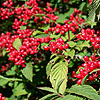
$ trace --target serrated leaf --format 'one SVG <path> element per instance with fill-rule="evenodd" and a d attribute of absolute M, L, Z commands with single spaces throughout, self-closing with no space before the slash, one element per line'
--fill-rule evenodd
<path fill-rule="evenodd" d="M 25 26 L 21 26 L 20 29 L 22 30 L 26 30 L 27 27 Z"/>
<path fill-rule="evenodd" d="M 76 46 L 83 48 L 84 47 L 89 47 L 90 46 L 89 41 L 85 41 L 81 44 Z"/>
<path fill-rule="evenodd" d="M 46 67 L 46 71 L 47 77 L 48 78 L 50 74 L 51 68 L 57 61 L 60 57 L 61 56 L 56 56 L 56 57 L 49 61 L 49 62 Z"/>
<path fill-rule="evenodd" d="M 18 49 L 22 46 L 21 39 L 18 38 L 14 40 L 16 41 L 13 42 L 13 46 L 16 50 L 20 50 Z"/>
<path fill-rule="evenodd" d="M 50 100 L 51 99 L 52 100 L 52 98 L 58 96 L 55 94 L 49 94 L 39 99 L 40 100 Z"/>
<path fill-rule="evenodd" d="M 47 87 L 38 87 L 39 89 L 43 90 L 54 93 L 58 93 L 57 92 L 55 89 Z"/>
<path fill-rule="evenodd" d="M 22 71 L 23 74 L 25 78 L 31 81 L 32 83 L 33 73 L 32 63 L 30 62 L 26 64 L 26 66 Z"/>
<path fill-rule="evenodd" d="M 65 97 L 60 100 L 85 100 L 82 98 L 77 96 L 71 95 L 66 95 Z"/>
<path fill-rule="evenodd" d="M 25 89 L 24 86 L 23 82 L 22 84 L 21 82 L 13 91 L 13 95 L 18 96 L 19 96 L 23 95 L 28 94 Z"/>
<path fill-rule="evenodd" d="M 0 86 L 2 86 L 6 85 L 9 81 L 9 80 L 4 79 L 0 78 Z"/>
<path fill-rule="evenodd" d="M 75 50 L 73 48 L 72 50 L 68 52 L 68 54 L 71 58 L 72 60 L 75 54 Z"/>
<path fill-rule="evenodd" d="M 96 15 L 96 11 L 100 5 L 100 0 L 93 0 L 92 4 L 90 5 L 89 12 L 89 18 L 93 23 L 95 21 Z"/>
<path fill-rule="evenodd" d="M 81 51 L 83 49 L 80 47 L 75 47 L 76 50 Z"/>
<path fill-rule="evenodd" d="M 74 94 L 82 96 L 93 100 L 99 100 L 100 98 L 100 97 L 95 89 L 89 85 L 75 85 L 71 87 L 68 91 L 70 93 L 74 93 Z"/>
<path fill-rule="evenodd" d="M 66 43 L 68 43 L 70 47 L 74 47 L 78 44 L 76 42 L 70 41 L 68 42 Z"/>
<path fill-rule="evenodd" d="M 66 87 L 67 83 L 67 79 L 68 67 L 68 63 L 66 62 L 61 61 L 59 62 L 52 67 L 50 74 L 50 81 L 52 85 L 52 86 L 56 91 L 57 89 L 59 93 L 63 94 L 65 92 L 67 85 Z M 61 81 L 62 81 L 63 79 L 63 81 L 59 87 L 58 86 Z M 59 88 L 59 89 L 58 90 L 58 88 Z"/>

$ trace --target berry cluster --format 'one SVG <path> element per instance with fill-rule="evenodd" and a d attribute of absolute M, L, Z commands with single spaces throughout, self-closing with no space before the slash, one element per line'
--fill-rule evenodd
<path fill-rule="evenodd" d="M 66 32 L 71 31 L 74 33 L 79 29 L 79 25 L 77 24 L 81 24 L 84 23 L 85 20 L 79 17 L 80 13 L 81 14 L 83 13 L 79 11 L 80 10 L 74 9 L 74 13 L 70 15 L 70 18 L 69 19 L 64 21 L 64 25 L 56 24 L 56 26 L 51 28 L 51 26 L 49 29 L 44 31 L 47 35 L 48 31 L 50 32 L 54 32 L 55 30 L 55 33 L 58 33 L 56 34 L 60 33 L 61 35 L 65 35 Z"/>
<path fill-rule="evenodd" d="M 0 13 L 1 17 L 0 15 L 1 20 L 4 20 L 9 18 L 9 16 L 14 15 L 15 11 L 14 12 L 14 7 L 12 7 L 13 3 L 12 0 L 8 0 L 6 1 L 1 5 L 6 8 L 0 8 Z"/>
<path fill-rule="evenodd" d="M 22 22 L 27 21 L 28 21 L 28 24 L 30 20 L 32 20 L 36 23 L 39 24 L 37 23 L 42 23 L 43 24 L 44 22 L 44 24 L 49 23 L 50 23 L 50 20 L 56 21 L 54 20 L 58 19 L 58 16 L 56 16 L 52 13 L 54 12 L 50 6 L 50 5 L 48 2 L 47 5 L 48 8 L 44 8 L 45 11 L 41 10 L 38 6 L 38 2 L 37 4 L 36 0 L 30 0 L 26 2 L 27 7 L 24 6 L 26 5 L 21 5 L 23 6 L 15 9 L 16 15 L 16 16 L 18 19 L 22 19 L 24 21 Z M 42 21 L 41 19 L 40 21 L 41 18 L 40 18 L 41 17 L 42 17 Z M 37 15 L 41 16 L 39 17 L 37 17 L 39 16 Z M 51 13 L 46 13 L 49 12 Z"/>
<path fill-rule="evenodd" d="M 17 29 L 19 30 L 15 31 L 15 34 L 19 34 L 19 38 L 22 39 L 26 38 L 32 35 L 33 32 L 28 29 L 24 30 Z"/>
<path fill-rule="evenodd" d="M 0 48 L 3 50 L 5 48 L 9 55 L 9 60 L 14 62 L 16 66 L 17 65 L 23 65 L 21 66 L 25 67 L 25 57 L 29 54 L 34 55 L 32 54 L 38 53 L 38 48 L 41 44 L 42 43 L 47 43 L 52 40 L 48 35 L 46 38 L 34 38 L 31 36 L 34 30 L 32 26 L 30 28 L 29 24 L 33 21 L 34 24 L 35 22 L 38 27 L 38 24 L 45 24 L 50 23 L 51 20 L 55 21 L 58 17 L 59 16 L 56 16 L 52 13 L 54 12 L 50 6 L 49 2 L 48 4 L 47 2 L 47 8 L 44 8 L 44 10 L 41 10 L 38 6 L 38 4 L 36 0 L 29 0 L 24 3 L 26 4 L 22 4 L 21 7 L 13 7 L 14 3 L 13 4 L 12 0 L 7 0 L 2 4 L 3 8 L 0 8 L 0 12 L 1 16 L 0 15 L 1 20 L 4 20 L 9 18 L 9 16 L 13 15 L 14 19 L 15 20 L 11 19 L 13 23 L 12 28 L 14 29 L 11 32 L 1 33 L 0 42 Z M 17 51 L 13 46 L 13 42 L 18 38 L 22 40 L 22 46 Z M 21 26 L 25 26 L 27 28 L 23 30 L 21 30 Z M 3 70 L 5 70 L 5 68 L 3 65 Z M 36 15 L 38 14 L 39 16 Z"/>
<path fill-rule="evenodd" d="M 67 43 L 64 45 L 64 40 L 62 38 L 59 38 L 59 39 L 55 40 L 55 42 L 51 42 L 49 43 L 49 48 L 50 48 L 50 50 L 52 53 L 60 53 L 60 51 L 64 50 L 64 49 L 67 49 L 69 47 L 69 44 Z M 64 46 L 63 46 L 64 45 Z"/>
<path fill-rule="evenodd" d="M 38 46 L 42 43 L 47 43 L 52 39 L 48 36 L 45 38 L 35 38 L 37 39 L 33 38 L 27 38 L 23 39 L 22 45 L 19 50 L 16 50 L 15 48 L 12 50 L 10 50 L 9 57 L 10 55 L 9 60 L 10 60 L 14 62 L 16 66 L 17 65 L 22 65 L 22 67 L 25 67 L 25 57 L 30 54 L 32 55 L 36 53 L 38 53 Z"/>
<path fill-rule="evenodd" d="M 82 29 L 81 32 L 81 36 L 78 34 L 76 34 L 76 37 L 82 40 L 86 40 L 86 41 L 90 40 L 92 45 L 94 48 L 95 49 L 99 49 L 100 47 L 100 35 L 98 34 L 100 34 L 98 30 L 96 35 L 96 33 L 94 29 L 86 28 L 88 29 Z"/>
<path fill-rule="evenodd" d="M 55 40 L 55 42 L 52 42 L 52 41 L 49 43 L 49 47 L 45 45 L 43 48 L 44 48 L 44 50 L 48 51 L 50 49 L 50 50 L 52 53 L 60 53 L 59 50 L 61 51 L 68 48 L 69 47 L 69 44 L 67 43 L 64 45 L 64 40 L 62 38 L 59 38 L 59 39 Z M 64 45 L 64 46 L 63 45 Z"/>
<path fill-rule="evenodd" d="M 77 84 L 81 84 L 81 83 L 84 77 L 89 73 L 92 72 L 94 69 L 99 69 L 100 68 L 100 61 L 98 60 L 100 58 L 100 56 L 99 57 L 96 57 L 94 55 L 91 56 L 91 60 L 89 58 L 88 56 L 84 56 L 85 63 L 80 66 L 78 66 L 79 74 L 76 75 L 75 71 L 73 71 L 72 77 L 76 77 L 78 80 L 77 80 Z M 98 78 L 99 75 L 100 75 L 100 71 L 98 71 L 96 73 L 94 73 L 89 76 L 88 79 L 89 81 L 93 81 L 95 78 Z M 92 61 L 91 60 L 92 60 Z M 87 81 L 87 80 L 86 81 Z"/>

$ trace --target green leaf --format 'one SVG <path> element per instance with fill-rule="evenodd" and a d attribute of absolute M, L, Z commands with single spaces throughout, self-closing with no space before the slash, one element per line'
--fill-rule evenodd
<path fill-rule="evenodd" d="M 40 100 L 52 100 L 52 98 L 58 96 L 55 94 L 49 94 L 39 99 Z"/>
<path fill-rule="evenodd" d="M 36 38 L 41 38 L 49 36 L 47 35 L 49 34 L 42 33 L 42 34 L 34 36 Z"/>
<path fill-rule="evenodd" d="M 68 52 L 68 54 L 71 58 L 72 60 L 75 54 L 75 50 L 73 48 L 72 50 Z"/>
<path fill-rule="evenodd" d="M 89 85 L 75 85 L 71 87 L 68 91 L 70 93 L 74 93 L 74 94 L 82 96 L 93 100 L 99 100 L 100 98 L 100 97 L 95 89 Z"/>
<path fill-rule="evenodd" d="M 65 97 L 60 100 L 85 100 L 82 98 L 77 96 L 71 95 L 66 95 Z"/>
<path fill-rule="evenodd" d="M 62 98 L 63 97 L 59 97 L 54 100 L 61 100 Z"/>
<path fill-rule="evenodd" d="M 22 79 L 14 78 L 7 78 L 1 75 L 0 74 L 0 79 L 4 79 L 10 81 L 22 81 Z"/>
<path fill-rule="evenodd" d="M 85 41 L 81 44 L 76 46 L 83 48 L 84 47 L 89 47 L 90 46 L 89 42 L 91 41 Z"/>
<path fill-rule="evenodd" d="M 6 85 L 9 81 L 9 80 L 4 79 L 0 78 L 0 86 L 2 86 Z"/>
<path fill-rule="evenodd" d="M 25 89 L 24 86 L 23 82 L 22 84 L 21 82 L 17 87 L 13 89 L 13 95 L 18 96 L 19 96 L 23 95 L 28 94 Z"/>
<path fill-rule="evenodd" d="M 33 36 L 43 34 L 41 33 L 45 33 L 44 32 L 37 30 L 33 32 Z"/>
<path fill-rule="evenodd" d="M 66 17 L 67 17 L 71 16 L 69 15 L 72 14 L 73 11 L 74 13 L 74 8 L 70 8 L 70 10 L 66 13 Z"/>
<path fill-rule="evenodd" d="M 70 41 L 68 42 L 66 43 L 68 43 L 70 47 L 74 47 L 78 44 L 76 42 Z"/>
<path fill-rule="evenodd" d="M 17 74 L 16 73 L 15 71 L 8 70 L 6 73 L 8 76 L 13 75 Z"/>
<path fill-rule="evenodd" d="M 17 66 L 15 64 L 11 69 L 6 72 L 6 75 L 11 76 L 11 75 L 15 75 L 16 74 L 16 70 L 15 72 Z"/>
<path fill-rule="evenodd" d="M 44 90 L 50 92 L 57 93 L 57 91 L 55 89 L 47 87 L 38 87 L 39 89 Z"/>
<path fill-rule="evenodd" d="M 97 24 L 97 22 L 88 21 L 87 23 L 92 26 L 91 27 L 92 29 L 94 25 L 95 27 Z"/>
<path fill-rule="evenodd" d="M 8 52 L 7 53 L 6 48 L 4 48 L 3 51 L 3 56 L 5 56 Z"/>
<path fill-rule="evenodd" d="M 46 67 L 46 69 L 47 79 L 50 75 L 51 67 L 55 64 L 60 57 L 61 56 L 56 56 L 56 57 L 49 61 L 49 62 Z"/>
<path fill-rule="evenodd" d="M 68 63 L 68 68 L 70 68 L 74 67 L 74 62 L 72 61 L 70 61 L 69 65 Z"/>
<path fill-rule="evenodd" d="M 86 3 L 87 2 L 84 2 L 80 4 L 80 7 L 79 9 L 81 12 L 84 7 Z"/>
<path fill-rule="evenodd" d="M 30 62 L 26 64 L 26 66 L 22 71 L 22 72 L 26 79 L 30 80 L 32 83 L 33 73 L 32 63 Z"/>
<path fill-rule="evenodd" d="M 16 41 L 13 42 L 13 46 L 16 50 L 20 50 L 18 49 L 22 46 L 21 39 L 18 38 L 14 40 Z"/>
<path fill-rule="evenodd" d="M 25 26 L 21 26 L 20 29 L 22 30 L 26 30 L 27 27 Z"/>
<path fill-rule="evenodd" d="M 100 6 L 100 0 L 93 0 L 92 4 L 90 5 L 89 12 L 89 18 L 93 23 L 95 20 L 96 16 L 96 12 Z"/>
<path fill-rule="evenodd" d="M 45 25 L 47 26 L 39 27 L 39 29 L 48 30 L 50 26 L 51 25 Z"/>
<path fill-rule="evenodd" d="M 68 63 L 66 62 L 61 61 L 57 63 L 52 67 L 50 74 L 50 81 L 52 85 L 52 86 L 56 91 L 57 89 L 59 93 L 63 94 L 65 92 L 67 85 L 66 87 L 67 83 L 67 79 L 68 69 Z M 60 83 L 60 87 L 59 85 Z"/>
<path fill-rule="evenodd" d="M 64 14 L 60 14 L 58 15 L 59 17 L 56 21 L 59 23 L 64 23 L 64 20 L 66 20 L 66 15 Z"/>

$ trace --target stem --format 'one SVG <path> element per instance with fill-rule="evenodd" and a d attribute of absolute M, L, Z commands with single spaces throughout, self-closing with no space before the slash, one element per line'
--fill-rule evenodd
<path fill-rule="evenodd" d="M 58 95 L 58 96 L 63 97 L 65 97 L 63 95 L 59 94 Z"/>
<path fill-rule="evenodd" d="M 68 28 L 68 41 L 70 41 L 70 33 Z"/>

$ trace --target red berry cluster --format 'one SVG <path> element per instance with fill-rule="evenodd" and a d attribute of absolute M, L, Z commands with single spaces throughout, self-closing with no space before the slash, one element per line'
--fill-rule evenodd
<path fill-rule="evenodd" d="M 13 3 L 12 0 L 7 0 L 2 4 L 3 8 L 0 8 L 1 20 L 3 20 L 8 19 L 10 15 L 13 15 L 14 21 L 14 23 L 12 19 L 11 19 L 13 23 L 12 27 L 13 29 L 13 31 L 11 32 L 2 33 L 0 39 L 0 48 L 2 49 L 6 48 L 6 52 L 7 50 L 9 55 L 9 60 L 14 62 L 16 66 L 17 65 L 23 65 L 21 66 L 25 67 L 25 56 L 27 56 L 29 54 L 34 55 L 32 54 L 38 53 L 38 48 L 41 44 L 42 43 L 47 43 L 52 40 L 48 35 L 46 38 L 35 38 L 31 37 L 32 34 L 34 30 L 32 26 L 30 28 L 29 24 L 33 21 L 38 27 L 38 24 L 43 24 L 50 23 L 51 20 L 55 21 L 58 17 L 59 16 L 56 16 L 52 13 L 54 12 L 50 6 L 49 2 L 48 4 L 47 2 L 47 8 L 44 8 L 44 10 L 41 10 L 38 6 L 38 4 L 36 0 L 29 0 L 24 3 L 26 4 L 22 4 L 21 7 L 13 7 Z M 17 38 L 22 39 L 22 46 L 17 50 L 13 47 L 13 43 Z M 23 30 L 21 30 L 21 26 L 25 26 L 26 28 Z M 3 65 L 3 70 L 5 70 L 5 68 Z M 39 16 L 36 15 L 39 14 Z M 42 16 L 42 20 L 41 18 Z"/>
<path fill-rule="evenodd" d="M 81 36 L 78 34 L 76 34 L 76 37 L 82 40 L 86 40 L 86 41 L 90 40 L 92 45 L 94 48 L 95 49 L 99 49 L 100 47 L 100 35 L 97 34 L 100 34 L 98 30 L 96 35 L 96 33 L 94 29 L 86 28 L 88 29 L 82 29 L 81 32 Z"/>
<path fill-rule="evenodd" d="M 67 49 L 69 47 L 69 44 L 67 43 L 64 45 L 64 40 L 62 38 L 59 38 L 59 39 L 55 40 L 55 42 L 51 42 L 49 43 L 49 47 L 48 46 L 45 46 L 43 47 L 44 49 L 45 50 L 48 51 L 50 49 L 51 52 L 53 53 L 60 53 L 60 51 L 64 50 L 64 49 Z M 64 45 L 64 46 L 63 45 Z"/>
<path fill-rule="evenodd" d="M 10 41 L 10 36 L 11 36 L 11 33 L 9 32 L 6 33 L 6 35 L 3 33 L 1 34 L 1 37 L 0 37 L 0 47 L 1 49 L 4 49 L 5 47 L 9 47 L 10 49 L 11 43 L 10 42 L 13 42 L 13 41 Z M 10 44 L 9 43 L 10 43 Z"/>
<path fill-rule="evenodd" d="M 21 26 L 26 25 L 27 25 L 27 23 L 20 21 L 19 20 L 15 18 L 14 22 L 12 26 L 12 28 L 18 30 L 16 29 L 20 29 Z"/>
<path fill-rule="evenodd" d="M 16 15 L 16 16 L 18 19 L 22 19 L 23 21 L 27 21 L 28 19 L 28 24 L 30 19 L 31 21 L 33 17 L 33 21 L 36 23 L 42 23 L 47 24 L 45 23 L 50 23 L 50 19 L 51 20 L 55 21 L 58 17 L 59 16 L 56 16 L 52 13 L 54 12 L 50 6 L 50 5 L 48 2 L 47 5 L 48 8 L 44 8 L 45 11 L 41 10 L 38 6 L 38 2 L 37 4 L 36 0 L 28 0 L 30 1 L 26 1 L 26 5 L 29 7 L 25 7 L 25 5 L 21 5 L 23 6 L 15 9 Z M 37 14 L 41 14 L 39 15 L 42 16 L 42 20 L 40 20 L 40 17 L 37 17 Z M 43 13 L 43 17 L 42 15 Z M 46 13 L 47 12 L 49 13 Z"/>
<path fill-rule="evenodd" d="M 0 15 L 1 20 L 4 20 L 10 18 L 8 17 L 12 15 L 16 12 L 14 12 L 14 8 L 12 7 L 13 3 L 12 0 L 8 0 L 6 1 L 1 5 L 6 8 L 0 8 L 0 13 L 1 17 Z"/>
<path fill-rule="evenodd" d="M 58 24 L 54 27 L 51 28 L 51 27 L 47 30 L 43 31 L 47 34 L 49 30 L 49 32 L 54 32 L 55 30 L 55 33 L 58 33 L 56 34 L 60 33 L 61 35 L 65 35 L 66 32 L 71 31 L 74 33 L 75 32 L 79 29 L 79 25 L 77 24 L 81 24 L 84 23 L 85 20 L 79 17 L 80 13 L 81 14 L 83 13 L 79 11 L 80 10 L 74 9 L 74 13 L 70 15 L 70 18 L 69 19 L 64 21 L 64 25 L 60 26 L 62 25 Z"/>
<path fill-rule="evenodd" d="M 48 36 L 45 38 L 35 38 L 37 39 L 33 38 L 27 38 L 23 39 L 22 45 L 19 50 L 14 49 L 10 51 L 9 56 L 10 56 L 9 59 L 10 60 L 14 62 L 16 66 L 17 65 L 22 65 L 22 67 L 25 67 L 25 62 L 27 61 L 24 60 L 27 55 L 31 54 L 32 55 L 36 53 L 38 53 L 38 46 L 42 43 L 47 43 L 52 39 Z"/>
<path fill-rule="evenodd" d="M 5 97 L 1 95 L 3 94 L 1 92 L 0 95 L 0 100 L 5 100 Z"/>
<path fill-rule="evenodd" d="M 10 8 L 13 4 L 12 0 L 7 0 L 9 1 L 5 1 L 2 5 L 2 6 Z"/>
<path fill-rule="evenodd" d="M 33 32 L 28 29 L 24 30 L 17 29 L 19 30 L 15 31 L 15 34 L 19 34 L 19 38 L 22 39 L 26 38 L 32 35 Z"/>
<path fill-rule="evenodd" d="M 99 69 L 100 68 L 100 61 L 98 60 L 100 58 L 100 56 L 99 57 L 96 57 L 93 55 L 91 56 L 91 60 L 89 58 L 88 56 L 84 56 L 84 59 L 86 62 L 80 66 L 78 66 L 79 74 L 76 75 L 75 71 L 73 71 L 72 77 L 76 77 L 78 80 L 77 80 L 77 84 L 81 84 L 82 81 L 84 77 L 89 73 L 92 72 L 94 69 Z M 100 75 L 100 71 L 97 71 L 96 73 L 91 74 L 88 78 L 89 81 L 92 81 Z M 86 81 L 88 81 L 86 80 Z M 92 61 L 91 61 L 92 60 Z"/>

